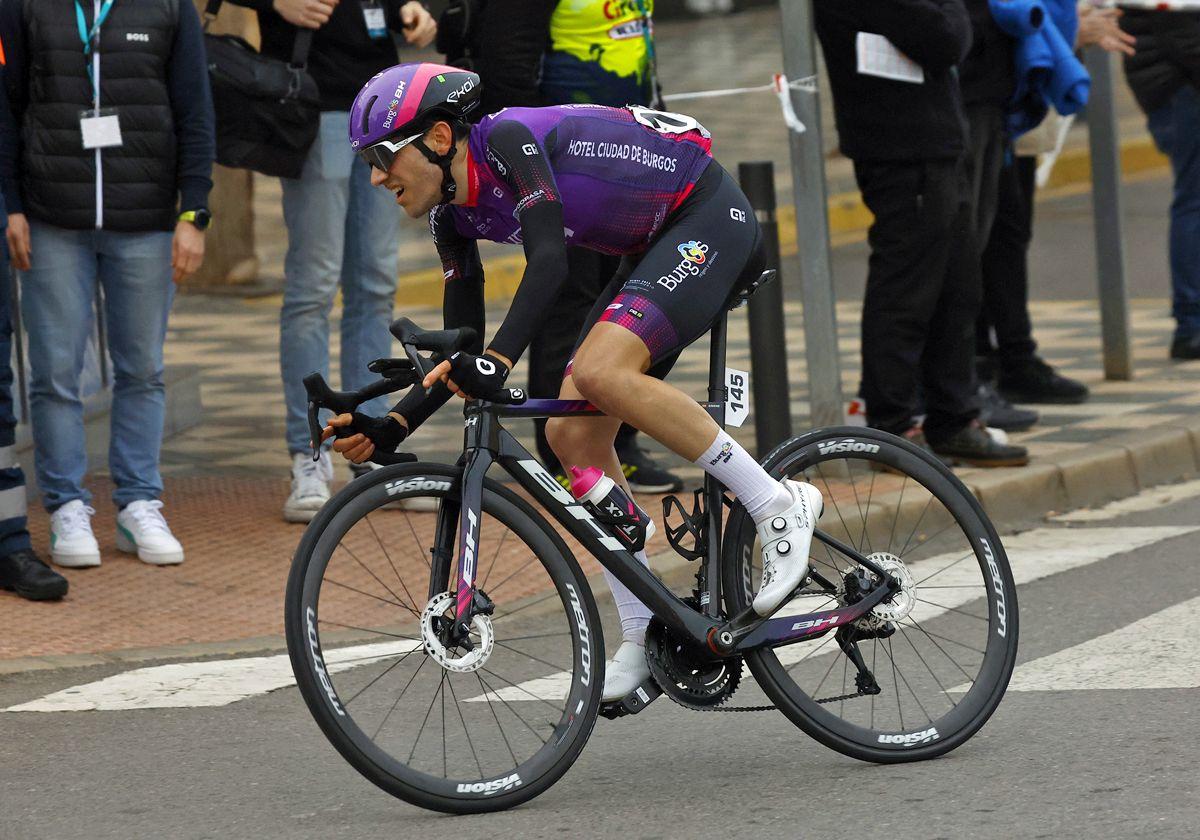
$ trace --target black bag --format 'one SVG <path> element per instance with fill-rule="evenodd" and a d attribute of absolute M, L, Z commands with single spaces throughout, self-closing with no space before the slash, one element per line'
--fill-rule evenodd
<path fill-rule="evenodd" d="M 228 167 L 250 169 L 265 175 L 292 178 L 300 177 L 309 150 L 317 135 L 320 118 L 320 97 L 318 87 L 305 68 L 314 30 L 298 28 L 291 62 L 285 62 L 259 55 L 244 39 L 231 35 L 204 34 L 216 121 L 217 162 Z M 208 0 L 205 12 L 205 27 L 216 16 L 223 0 Z"/>

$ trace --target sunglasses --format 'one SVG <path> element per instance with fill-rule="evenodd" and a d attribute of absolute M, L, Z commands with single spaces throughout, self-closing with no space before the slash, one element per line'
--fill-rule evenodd
<path fill-rule="evenodd" d="M 359 157 L 370 166 L 385 172 L 388 171 L 397 154 L 406 146 L 424 136 L 420 133 L 396 142 L 382 140 L 358 151 Z"/>

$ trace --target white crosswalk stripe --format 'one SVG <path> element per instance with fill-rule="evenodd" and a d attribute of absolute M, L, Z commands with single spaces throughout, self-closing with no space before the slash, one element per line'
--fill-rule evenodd
<path fill-rule="evenodd" d="M 1200 631 L 1200 598 L 1151 615 L 1120 630 L 1022 666 L 1014 677 L 1011 690 L 1026 691 L 1087 688 L 1200 687 L 1200 649 L 1191 641 Z M 288 657 L 284 655 L 152 666 L 133 670 L 2 709 L 6 712 L 42 712 L 221 706 L 295 684 Z M 1018 586 L 1200 530 L 1195 527 L 1154 527 L 1041 528 L 1003 539 Z M 941 571 L 937 579 L 940 586 L 964 585 L 964 589 L 939 589 L 936 605 L 920 603 L 912 616 L 918 622 L 979 597 L 980 574 L 970 559 Z M 414 641 L 400 641 L 327 650 L 326 666 L 333 674 L 408 653 L 418 646 Z M 560 702 L 565 696 L 572 676 L 564 670 L 491 692 L 490 699 L 517 702 L 538 698 Z M 917 581 L 958 559 L 953 554 L 925 559 L 910 566 Z M 798 660 L 811 646 L 800 644 L 781 649 L 778 654 L 785 664 Z M 819 607 L 797 601 L 795 611 L 810 611 Z M 490 698 L 481 695 L 463 700 L 483 702 Z"/>
<path fill-rule="evenodd" d="M 1052 691 L 1090 689 L 1159 689 L 1200 687 L 1200 648 L 1196 643 L 1197 631 L 1200 627 L 1200 598 L 1194 598 L 1147 616 L 1117 630 L 1019 666 L 1009 684 L 1008 691 Z"/>
<path fill-rule="evenodd" d="M 1017 585 L 1022 585 L 1056 574 L 1069 571 L 1127 552 L 1198 530 L 1192 527 L 1162 526 L 1134 528 L 1091 528 L 1087 530 L 1043 527 L 1003 539 Z M 914 563 L 909 567 L 915 580 L 919 581 L 948 566 L 935 579 L 939 586 L 963 585 L 963 589 L 942 589 L 938 591 L 937 605 L 918 601 L 910 617 L 918 623 L 979 598 L 981 577 L 978 568 L 967 561 L 953 565 L 961 555 L 950 554 L 932 557 Z M 532 695 L 548 701 L 560 701 L 565 698 L 570 682 L 570 673 L 562 672 L 498 690 L 492 698 L 511 702 L 533 700 Z M 802 643 L 778 649 L 777 656 L 783 665 L 797 663 L 812 650 L 810 645 Z M 799 613 L 829 608 L 810 598 L 794 602 Z M 480 695 L 469 700 L 482 703 L 487 697 Z"/>
<path fill-rule="evenodd" d="M 57 692 L 33 701 L 5 708 L 5 712 L 109 711 L 135 709 L 221 706 L 295 684 L 289 659 L 286 655 L 172 664 L 137 669 Z M 326 668 L 332 674 L 404 654 L 420 646 L 418 642 L 400 641 L 356 646 L 327 651 L 325 658 Z"/>

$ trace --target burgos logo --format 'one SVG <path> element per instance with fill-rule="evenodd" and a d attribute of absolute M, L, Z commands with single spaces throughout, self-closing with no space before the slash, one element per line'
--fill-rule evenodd
<path fill-rule="evenodd" d="M 695 276 L 701 273 L 700 266 L 707 261 L 708 244 L 696 240 L 678 244 L 677 249 L 682 258 L 669 274 L 660 277 L 658 283 L 670 291 L 674 291 L 681 282 L 689 276 Z"/>
<path fill-rule="evenodd" d="M 683 258 L 695 264 L 699 265 L 705 262 L 708 249 L 707 245 L 696 240 L 680 244 L 677 248 L 678 251 Z"/>

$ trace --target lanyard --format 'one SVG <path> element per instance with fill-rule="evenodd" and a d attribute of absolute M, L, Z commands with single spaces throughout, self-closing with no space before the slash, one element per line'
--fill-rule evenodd
<path fill-rule="evenodd" d="M 90 31 L 87 27 L 83 8 L 79 0 L 75 0 L 76 19 L 79 36 L 83 44 L 85 60 L 87 64 L 89 76 L 96 85 L 93 76 L 92 56 L 98 41 L 98 37 L 101 27 L 109 14 L 116 0 L 105 0 L 98 12 Z"/>

